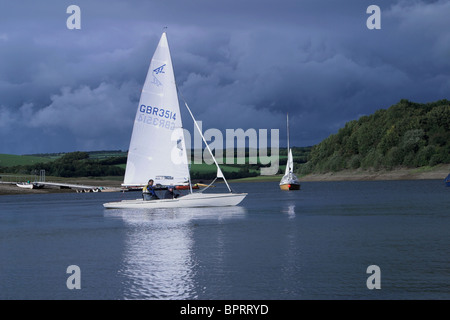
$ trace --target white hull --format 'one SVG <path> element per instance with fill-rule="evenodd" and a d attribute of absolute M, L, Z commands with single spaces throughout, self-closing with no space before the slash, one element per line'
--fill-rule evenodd
<path fill-rule="evenodd" d="M 103 204 L 104 207 L 108 209 L 136 209 L 159 208 L 176 208 L 180 207 L 184 208 L 201 207 L 212 207 L 235 206 L 237 205 L 246 197 L 247 193 L 194 193 L 175 199 L 165 199 L 145 201 L 141 199 L 131 200 L 123 200 L 119 202 L 112 202 Z"/>
<path fill-rule="evenodd" d="M 28 189 L 35 189 L 40 188 L 43 186 L 41 185 L 40 185 L 32 183 L 19 183 L 17 184 L 16 185 L 16 186 L 21 188 Z"/>
<path fill-rule="evenodd" d="M 34 186 L 31 184 L 16 184 L 16 186 L 21 188 L 28 189 L 33 189 Z"/>
<path fill-rule="evenodd" d="M 300 182 L 297 177 L 294 174 L 290 173 L 292 174 L 284 175 L 279 184 L 281 185 L 292 184 L 300 184 Z"/>

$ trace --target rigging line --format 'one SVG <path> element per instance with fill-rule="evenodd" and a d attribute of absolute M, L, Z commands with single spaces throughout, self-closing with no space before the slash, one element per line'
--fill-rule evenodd
<path fill-rule="evenodd" d="M 197 122 L 190 109 L 183 95 L 179 89 L 177 84 L 175 83 L 177 90 L 187 109 L 192 118 L 197 129 L 201 136 L 204 143 L 205 143 L 206 147 L 210 154 L 217 168 L 217 177 L 219 177 L 220 172 L 220 176 L 224 181 L 230 193 L 232 191 L 226 179 L 211 150 L 199 127 Z"/>
<path fill-rule="evenodd" d="M 217 179 L 219 177 L 216 177 L 210 184 L 203 189 L 198 192 L 201 193 L 206 190 L 212 185 L 213 185 L 213 184 Z"/>
<path fill-rule="evenodd" d="M 290 139 L 289 134 L 289 116 L 287 112 L 287 151 L 289 152 L 290 147 L 289 142 L 289 137 Z"/>

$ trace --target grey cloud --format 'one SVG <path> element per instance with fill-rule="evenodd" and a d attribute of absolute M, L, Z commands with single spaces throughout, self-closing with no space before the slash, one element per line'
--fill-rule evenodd
<path fill-rule="evenodd" d="M 152 55 L 164 26 L 168 26 L 168 34 L 178 85 L 197 118 L 203 121 L 204 129 L 211 128 L 280 128 L 281 146 L 285 143 L 285 115 L 288 111 L 292 120 L 291 144 L 299 146 L 315 144 L 336 130 L 346 122 L 381 108 L 386 108 L 404 98 L 420 102 L 448 98 L 450 83 L 450 31 L 447 25 L 450 8 L 448 1 L 376 1 L 382 10 L 382 30 L 371 31 L 366 28 L 366 8 L 373 3 L 367 0 L 335 1 L 255 1 L 184 1 L 170 0 L 166 1 L 77 1 L 82 11 L 82 30 L 70 31 L 65 26 L 67 2 L 34 2 L 9 3 L 0 13 L 0 126 L 0 152 L 22 153 L 67 151 L 83 149 L 127 148 L 141 87 Z M 193 129 L 187 119 L 186 128 Z"/>

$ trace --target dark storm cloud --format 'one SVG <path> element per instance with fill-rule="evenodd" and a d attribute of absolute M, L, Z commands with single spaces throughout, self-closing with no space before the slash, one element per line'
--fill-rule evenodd
<path fill-rule="evenodd" d="M 202 0 L 186 1 L 168 0 L 164 1 L 76 1 L 81 8 L 82 30 L 67 30 L 66 25 L 68 1 L 24 2 L 16 3 L 1 1 L 0 22 L 0 153 L 24 153 L 106 149 L 127 149 L 140 92 L 150 60 L 164 26 L 168 26 L 168 34 L 177 81 L 184 96 L 199 120 L 203 120 L 203 129 L 280 128 L 281 145 L 285 144 L 285 115 L 289 111 L 291 122 L 291 144 L 299 146 L 312 145 L 333 133 L 346 122 L 381 108 L 386 108 L 404 98 L 420 102 L 448 98 L 450 83 L 450 32 L 447 26 L 450 4 L 446 1 L 286 1 L 210 1 Z M 367 6 L 378 4 L 382 11 L 382 30 L 367 30 Z"/>

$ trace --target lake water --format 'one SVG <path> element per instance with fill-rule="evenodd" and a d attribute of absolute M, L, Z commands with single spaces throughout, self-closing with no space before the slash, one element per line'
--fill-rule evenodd
<path fill-rule="evenodd" d="M 441 180 L 420 181 L 324 182 L 304 182 L 300 191 L 280 191 L 277 182 L 231 184 L 239 192 L 249 192 L 239 207 L 214 208 L 142 210 L 105 210 L 101 205 L 105 202 L 139 197 L 139 193 L 77 193 L 0 196 L 0 299 L 153 299 L 226 300 L 377 299 L 450 299 L 450 188 L 446 188 Z M 72 275 L 66 271 L 70 265 L 79 266 L 81 289 L 69 290 L 65 281 Z M 380 289 L 369 290 L 365 281 L 372 275 L 366 271 L 370 265 L 379 266 Z"/>

